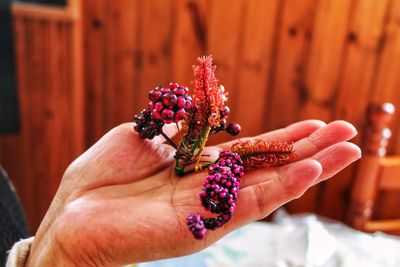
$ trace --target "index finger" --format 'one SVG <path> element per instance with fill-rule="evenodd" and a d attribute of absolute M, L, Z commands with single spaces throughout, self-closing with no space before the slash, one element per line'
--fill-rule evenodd
<path fill-rule="evenodd" d="M 295 123 L 283 128 L 252 137 L 239 138 L 243 141 L 250 139 L 260 139 L 266 141 L 272 141 L 287 142 L 289 143 L 294 142 L 308 136 L 315 131 L 327 125 L 325 122 L 318 120 L 306 120 L 299 122 Z M 217 145 L 216 147 L 222 150 L 229 150 L 232 145 L 238 141 L 238 139 L 231 141 Z"/>

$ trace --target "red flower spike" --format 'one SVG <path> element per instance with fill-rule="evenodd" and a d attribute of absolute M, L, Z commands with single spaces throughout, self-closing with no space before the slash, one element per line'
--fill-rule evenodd
<path fill-rule="evenodd" d="M 221 116 L 220 112 L 224 109 L 226 98 L 224 87 L 218 85 L 218 81 L 215 75 L 216 66 L 212 64 L 213 59 L 211 55 L 206 57 L 199 57 L 197 60 L 199 64 L 193 67 L 195 79 L 194 83 L 194 92 L 193 103 L 198 109 L 195 120 L 199 121 L 202 123 L 207 123 L 211 127 L 216 127 L 220 126 L 220 123 L 224 116 Z"/>
<path fill-rule="evenodd" d="M 233 152 L 239 154 L 243 162 L 244 168 L 246 170 L 253 169 L 260 166 L 265 165 L 272 167 L 287 164 L 296 157 L 293 153 L 293 145 L 286 142 L 268 142 L 260 140 L 249 140 L 244 142 L 240 141 L 232 145 L 230 149 Z"/>

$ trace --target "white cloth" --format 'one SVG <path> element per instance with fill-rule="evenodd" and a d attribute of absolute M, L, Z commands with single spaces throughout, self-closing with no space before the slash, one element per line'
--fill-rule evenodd
<path fill-rule="evenodd" d="M 9 252 L 8 258 L 6 263 L 6 267 L 20 267 L 25 266 L 26 261 L 28 257 L 31 245 L 33 243 L 34 237 L 30 237 L 30 238 L 20 240 L 20 241 L 14 244 L 12 248 Z"/>

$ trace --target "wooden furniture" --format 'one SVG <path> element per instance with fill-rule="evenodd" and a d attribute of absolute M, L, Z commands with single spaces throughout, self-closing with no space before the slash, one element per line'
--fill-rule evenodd
<path fill-rule="evenodd" d="M 386 148 L 391 135 L 391 131 L 388 127 L 395 110 L 394 106 L 390 103 L 382 104 L 369 104 L 367 114 L 368 121 L 364 133 L 364 140 L 362 146 L 363 156 L 357 167 L 354 183 L 352 187 L 351 202 L 348 217 L 349 224 L 357 229 L 364 231 L 373 231 L 400 232 L 400 219 L 386 220 L 373 220 L 374 205 L 380 192 L 396 190 L 400 193 L 400 155 L 390 156 L 386 156 Z"/>
<path fill-rule="evenodd" d="M 69 0 L 67 7 L 59 7 L 37 4 L 14 2 L 12 6 L 18 92 L 18 97 L 20 112 L 20 133 L 13 135 L 6 135 L 0 136 L 0 161 L 9 174 L 18 191 L 25 209 L 31 230 L 34 232 L 41 221 L 57 189 L 64 171 L 73 159 L 84 151 L 84 121 L 83 117 L 84 97 L 82 74 L 82 54 L 81 13 L 80 9 L 81 1 L 75 0 Z"/>

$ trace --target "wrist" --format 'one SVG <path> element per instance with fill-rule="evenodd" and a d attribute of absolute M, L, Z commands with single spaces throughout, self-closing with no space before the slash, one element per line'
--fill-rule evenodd
<path fill-rule="evenodd" d="M 52 235 L 50 230 L 45 236 L 37 237 L 34 240 L 30 248 L 30 251 L 26 261 L 26 267 L 31 266 L 73 266 L 75 265 L 70 259 L 64 252 L 59 245 L 55 240 L 56 240 Z"/>

